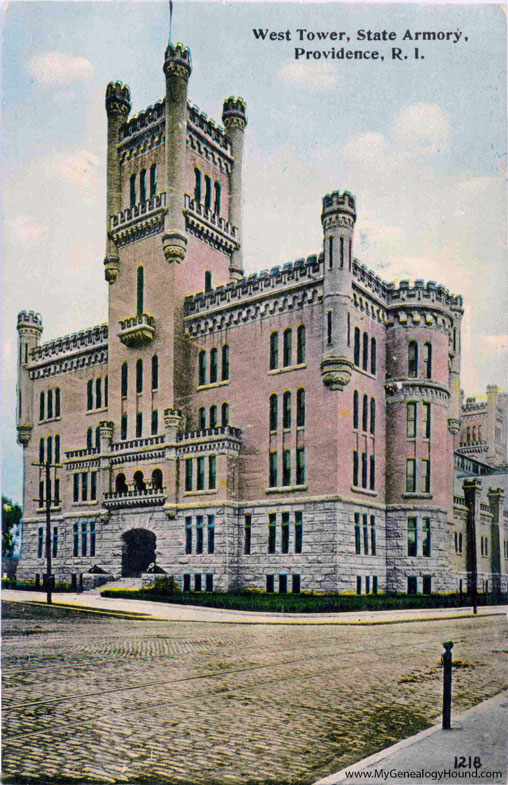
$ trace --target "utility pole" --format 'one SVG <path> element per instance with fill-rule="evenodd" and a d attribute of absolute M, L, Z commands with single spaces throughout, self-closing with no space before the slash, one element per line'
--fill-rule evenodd
<path fill-rule="evenodd" d="M 54 463 L 48 460 L 42 463 L 35 463 L 31 464 L 44 470 L 45 512 L 46 510 L 46 590 L 47 604 L 52 604 L 53 579 L 52 570 L 52 549 L 51 526 L 51 508 L 52 498 L 51 469 L 55 469 L 55 478 L 54 487 L 56 487 L 56 469 L 61 468 L 62 464 Z M 36 501 L 41 502 L 40 496 Z M 54 501 L 59 501 L 56 497 Z"/>

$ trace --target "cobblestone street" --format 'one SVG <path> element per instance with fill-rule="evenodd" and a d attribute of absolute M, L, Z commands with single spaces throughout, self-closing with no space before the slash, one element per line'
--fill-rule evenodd
<path fill-rule="evenodd" d="M 3 773 L 8 782 L 83 782 L 251 784 L 262 783 L 305 785 L 433 724 L 440 710 L 442 672 L 439 666 L 443 640 L 454 640 L 454 659 L 460 662 L 454 672 L 453 711 L 465 709 L 506 688 L 505 618 L 492 616 L 421 623 L 340 627 L 324 625 L 256 625 L 144 621 L 3 603 Z"/>

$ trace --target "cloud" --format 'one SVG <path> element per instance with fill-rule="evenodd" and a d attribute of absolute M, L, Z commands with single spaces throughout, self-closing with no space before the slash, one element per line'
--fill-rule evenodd
<path fill-rule="evenodd" d="M 321 62 L 308 62 L 301 61 L 297 62 L 292 62 L 283 67 L 279 73 L 279 78 L 283 81 L 312 87 L 327 88 L 336 84 L 339 78 L 336 68 L 329 63 Z"/>
<path fill-rule="evenodd" d="M 386 155 L 388 146 L 386 138 L 381 133 L 367 132 L 362 134 L 351 137 L 343 146 L 341 152 L 344 157 L 353 163 L 363 163 L 371 161 L 375 161 Z"/>
<path fill-rule="evenodd" d="M 436 104 L 429 104 L 419 103 L 408 107 L 399 113 L 395 120 L 394 127 L 395 138 L 410 154 L 430 157 L 449 149 L 450 124 L 447 113 Z"/>
<path fill-rule="evenodd" d="M 19 214 L 6 221 L 6 229 L 8 237 L 13 246 L 22 245 L 26 248 L 30 248 L 37 244 L 44 235 L 47 230 L 42 224 L 38 223 L 25 214 Z"/>
<path fill-rule="evenodd" d="M 46 157 L 43 162 L 43 166 L 46 177 L 51 177 L 57 175 L 70 183 L 78 190 L 85 199 L 90 199 L 95 195 L 98 184 L 98 168 L 101 162 L 98 156 L 86 150 L 80 150 L 66 154 L 55 152 Z"/>
<path fill-rule="evenodd" d="M 44 85 L 61 86 L 65 86 L 77 82 L 85 81 L 93 77 L 94 68 L 91 62 L 83 57 L 70 55 L 62 52 L 54 51 L 33 56 L 28 63 L 28 70 L 31 76 L 39 83 Z"/>

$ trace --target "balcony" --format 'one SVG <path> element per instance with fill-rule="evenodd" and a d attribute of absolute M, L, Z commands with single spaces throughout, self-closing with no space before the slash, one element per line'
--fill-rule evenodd
<path fill-rule="evenodd" d="M 129 485 L 123 490 L 104 493 L 103 500 L 103 506 L 109 509 L 116 509 L 130 507 L 142 507 L 162 505 L 166 502 L 166 487 L 157 487 L 147 483 L 145 488 L 141 488 Z"/>
<path fill-rule="evenodd" d="M 123 344 L 131 348 L 138 348 L 147 345 L 153 340 L 155 333 L 155 320 L 153 316 L 145 313 L 141 313 L 120 321 L 120 328 L 118 336 Z"/>

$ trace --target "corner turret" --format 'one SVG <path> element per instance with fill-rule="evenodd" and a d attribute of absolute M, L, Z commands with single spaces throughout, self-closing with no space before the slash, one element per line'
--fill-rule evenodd
<path fill-rule="evenodd" d="M 105 105 L 108 120 L 107 129 L 107 203 L 106 230 L 107 234 L 106 245 L 106 253 L 104 261 L 106 279 L 110 285 L 116 280 L 119 268 L 119 258 L 116 246 L 110 231 L 110 215 L 117 215 L 122 208 L 122 191 L 120 162 L 117 149 L 117 144 L 119 140 L 120 129 L 127 119 L 131 109 L 131 99 L 129 87 L 118 81 L 109 83 L 106 88 Z"/>
<path fill-rule="evenodd" d="M 242 241 L 242 201 L 243 197 L 242 180 L 244 131 L 247 123 L 246 110 L 246 102 L 240 97 L 236 98 L 232 96 L 224 100 L 222 118 L 226 131 L 231 143 L 234 162 L 230 176 L 229 219 L 230 224 L 237 227 L 239 246 L 233 253 L 231 257 L 229 275 L 232 280 L 243 278 L 243 265 L 241 245 Z"/>
<path fill-rule="evenodd" d="M 33 424 L 33 383 L 30 378 L 28 368 L 31 350 L 38 345 L 43 328 L 41 315 L 31 311 L 20 311 L 17 318 L 18 342 L 18 372 L 17 395 L 17 421 L 18 443 L 25 447 L 30 440 Z"/>

